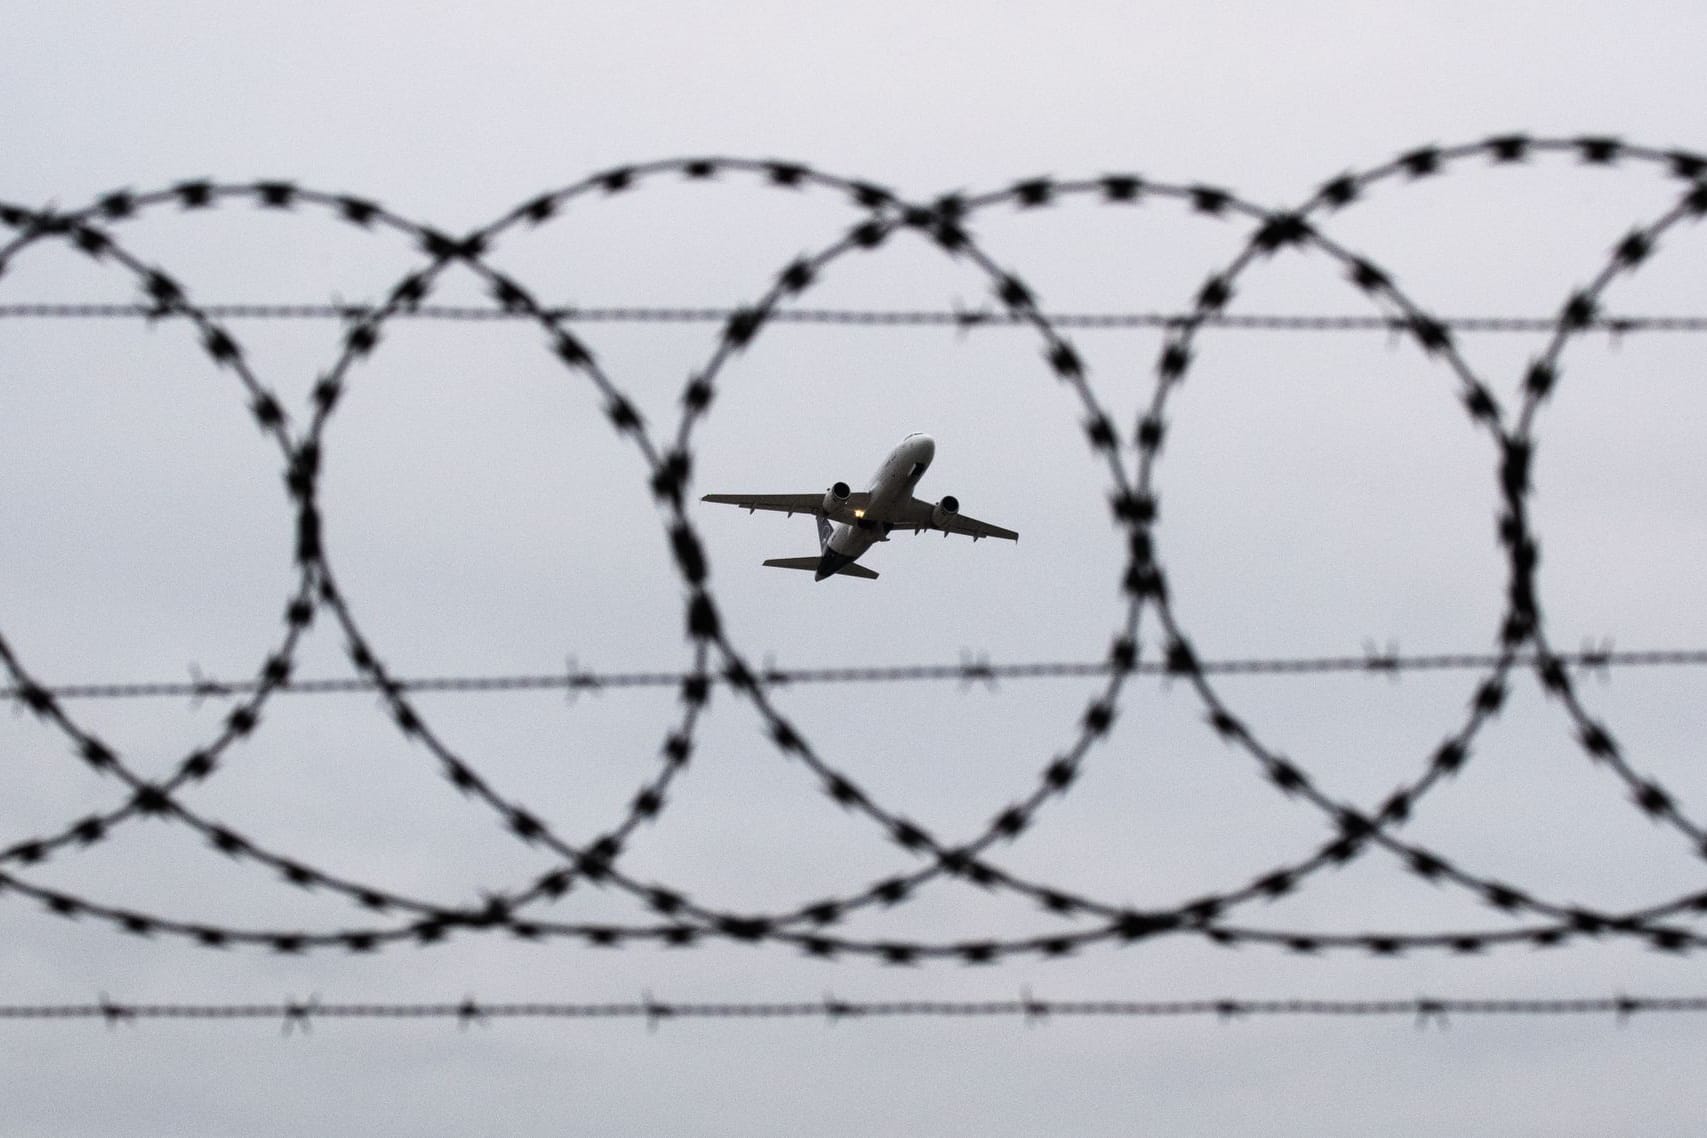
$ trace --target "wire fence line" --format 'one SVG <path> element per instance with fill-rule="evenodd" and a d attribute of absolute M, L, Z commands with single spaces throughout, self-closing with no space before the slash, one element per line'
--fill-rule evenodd
<path fill-rule="evenodd" d="M 650 1030 L 668 1022 L 702 1020 L 817 1020 L 832 1025 L 849 1021 L 1003 1019 L 1035 1025 L 1058 1019 L 1215 1019 L 1225 1024 L 1254 1018 L 1412 1019 L 1418 1027 L 1448 1028 L 1451 1018 L 1606 1017 L 1622 1026 L 1638 1015 L 1707 1013 L 1707 996 L 1618 996 L 1577 998 L 1440 998 L 1423 996 L 1400 999 L 1196 999 L 1190 1000 L 1046 999 L 1024 992 L 1018 998 L 989 1000 L 843 1000 L 832 996 L 800 1002 L 675 1002 L 646 998 L 625 1002 L 485 1002 L 469 997 L 453 1002 L 329 1002 L 288 999 L 274 1003 L 129 1003 L 103 999 L 92 1003 L 0 1005 L 0 1022 L 40 1025 L 53 1022 L 97 1021 L 111 1028 L 147 1021 L 275 1021 L 286 1033 L 307 1032 L 319 1021 L 451 1021 L 464 1028 L 504 1020 L 642 1021 Z"/>
<path fill-rule="evenodd" d="M 713 686 L 770 686 L 957 681 L 965 687 L 1015 680 L 1106 677 L 1118 671 L 1140 676 L 1171 677 L 1186 675 L 1186 669 L 1176 660 L 1138 660 L 1127 666 L 1115 660 L 997 663 L 979 656 L 951 664 L 795 667 L 767 664 L 750 676 L 707 672 L 702 681 Z M 578 693 L 653 688 L 678 689 L 696 677 L 692 671 L 597 671 L 580 669 L 573 661 L 563 672 L 411 677 L 394 677 L 392 683 L 400 692 L 469 694 L 528 691 Z M 1393 676 L 1414 672 L 1485 671 L 1499 663 L 1494 653 L 1405 654 L 1371 650 L 1360 656 L 1232 658 L 1196 661 L 1197 671 L 1205 675 L 1296 676 L 1359 673 Z M 198 701 L 253 696 L 267 680 L 230 680 L 205 676 L 193 668 L 190 680 L 59 684 L 34 690 L 32 699 L 46 695 L 56 700 L 183 698 Z M 1551 664 L 1583 673 L 1604 675 L 1621 668 L 1697 667 L 1707 665 L 1707 649 L 1613 650 L 1609 648 L 1560 653 L 1547 659 Z M 284 679 L 275 685 L 278 695 L 371 694 L 381 689 L 371 676 Z M 1539 653 L 1525 652 L 1512 657 L 1516 665 L 1534 667 L 1544 663 Z M 21 701 L 27 693 L 17 686 L 0 687 L 0 700 Z"/>
<path fill-rule="evenodd" d="M 357 196 L 289 183 L 192 180 L 149 192 L 116 191 L 70 213 L 0 205 L 0 274 L 38 245 L 69 245 L 129 282 L 142 299 L 130 306 L 15 305 L 8 318 L 172 318 L 194 326 L 199 351 L 240 387 L 256 425 L 276 449 L 292 509 L 295 575 L 276 644 L 243 683 L 193 677 L 188 685 L 48 685 L 1 636 L 9 702 L 63 738 L 77 760 L 119 789 L 114 805 L 0 849 L 0 893 L 131 935 L 293 954 L 319 949 L 366 953 L 473 932 L 610 947 L 718 942 L 777 946 L 821 958 L 862 957 L 897 966 L 941 960 L 975 965 L 1175 938 L 1308 954 L 1342 949 L 1387 957 L 1420 950 L 1462 954 L 1620 938 L 1673 954 L 1707 949 L 1707 890 L 1627 908 L 1589 908 L 1497 876 L 1401 835 L 1431 792 L 1463 769 L 1524 668 L 1542 685 L 1586 761 L 1604 771 L 1620 802 L 1679 841 L 1684 857 L 1707 857 L 1707 829 L 1675 791 L 1636 767 L 1582 694 L 1582 678 L 1618 664 L 1696 665 L 1701 653 L 1561 653 L 1549 641 L 1541 595 L 1530 471 L 1540 413 L 1561 382 L 1565 351 L 1589 332 L 1702 331 L 1700 317 L 1609 317 L 1603 295 L 1707 211 L 1707 158 L 1600 136 L 1546 139 L 1510 133 L 1451 147 L 1423 146 L 1369 169 L 1330 178 L 1293 209 L 1272 210 L 1216 187 L 1127 175 L 1027 179 L 988 193 L 913 200 L 877 185 L 786 162 L 688 157 L 614 168 L 531 198 L 470 233 L 453 235 Z M 1125 541 L 1118 589 L 1123 608 L 1103 661 L 1078 664 L 783 670 L 753 664 L 715 600 L 706 553 L 687 510 L 696 442 L 729 364 L 774 325 L 787 322 L 1007 324 L 1033 341 L 1047 380 L 1069 392 Z M 494 320 L 492 309 L 427 308 L 440 278 L 452 268 L 474 274 L 504 318 L 537 325 L 555 363 L 596 391 L 615 435 L 640 453 L 686 599 L 680 617 L 692 664 L 686 671 L 604 674 L 568 667 L 561 676 L 422 680 L 392 675 L 346 598 L 322 535 L 322 443 L 360 362 L 376 352 L 392 319 Z M 1192 370 L 1197 335 L 1244 318 L 1310 331 L 1381 329 L 1448 371 L 1470 424 L 1496 445 L 1505 604 L 1495 652 L 1436 658 L 1374 652 L 1331 660 L 1204 661 L 1177 615 L 1153 530 L 1170 399 Z M 182 793 L 220 773 L 261 726 L 273 696 L 310 691 L 371 690 L 392 722 L 475 807 L 553 865 L 539 877 L 455 907 L 355 879 L 221 823 Z M 719 328 L 709 356 L 682 385 L 676 424 L 653 428 L 582 337 L 587 312 L 549 305 L 489 259 L 496 246 L 589 210 L 602 198 L 683 182 L 739 181 L 755 193 L 824 194 L 852 211 L 821 247 L 782 266 L 758 300 L 738 308 L 589 310 L 614 320 L 705 320 Z M 1140 910 L 1072 883 L 1026 877 L 995 858 L 997 848 L 1022 840 L 1045 809 L 1068 795 L 1118 718 L 1127 681 L 1150 668 L 1196 696 L 1210 731 L 1286 801 L 1318 814 L 1329 836 L 1303 855 L 1170 904 Z M 1678 193 L 1672 206 L 1619 239 L 1597 275 L 1566 292 L 1551 319 L 1488 317 L 1454 323 L 1428 311 L 1380 266 L 1334 240 L 1321 220 L 1418 181 L 1542 162 L 1609 167 L 1660 178 Z M 979 833 L 954 840 L 932 832 L 826 759 L 771 697 L 786 682 L 995 681 L 1058 670 L 1096 681 L 1065 741 L 1041 755 L 1032 788 L 996 810 Z M 744 912 L 637 875 L 623 859 L 633 833 L 661 820 L 715 684 L 755 711 L 766 743 L 912 868 L 768 913 Z M 448 742 L 413 698 L 427 690 L 494 690 L 509 682 L 582 691 L 622 685 L 672 687 L 680 699 L 658 725 L 657 767 L 603 832 L 571 840 Z M 1265 739 L 1214 682 L 1223 675 L 1353 671 L 1394 673 L 1459 666 L 1476 673 L 1462 717 L 1417 760 L 1416 774 L 1377 805 L 1354 806 Z M 1071 206 L 1172 211 L 1185 223 L 1240 227 L 1240 252 L 1204 279 L 1186 313 L 1050 316 L 1020 274 L 983 250 L 967 223 L 984 210 Z M 161 210 L 200 212 L 218 205 L 301 212 L 327 224 L 406 243 L 421 260 L 373 305 L 206 307 L 179 278 L 131 253 L 117 235 L 134 219 Z M 82 853 L 139 818 L 162 819 L 200 836 L 211 849 L 295 888 L 339 895 L 361 916 L 338 928 L 243 927 L 141 910 L 43 884 L 29 867 Z M 1422 881 L 1464 892 L 1494 913 L 1492 926 L 1413 932 L 1253 927 L 1240 912 L 1303 888 L 1327 871 L 1375 853 Z M 838 263 L 872 257 L 899 238 L 915 239 L 984 277 L 991 298 L 972 312 L 889 313 L 807 308 L 803 300 Z M 214 727 L 161 778 L 146 777 L 71 705 L 79 698 L 163 695 L 230 699 Z M 851 934 L 850 917 L 900 907 L 929 888 L 952 885 L 1006 893 L 1043 911 L 1045 932 L 929 941 Z M 1285 249 L 1330 261 L 1376 314 L 1347 325 L 1340 317 L 1232 317 L 1227 310 L 1244 277 Z M 296 417 L 250 365 L 233 320 L 313 317 L 343 320 L 340 348 Z M 1065 331 L 1103 320 L 1161 330 L 1151 398 L 1132 428 L 1119 427 L 1088 381 L 1088 366 Z M 1462 331 L 1542 331 L 1547 341 L 1506 397 L 1457 352 Z M 296 681 L 294 661 L 310 627 L 329 624 L 343 639 L 356 679 Z M 626 924 L 555 919 L 546 910 L 573 890 L 594 888 L 629 898 L 642 915 Z M 1160 642 L 1160 660 L 1140 662 L 1140 642 Z"/>
<path fill-rule="evenodd" d="M 778 324 L 903 327 L 1025 328 L 1027 320 L 1012 313 L 989 308 L 971 310 L 778 308 L 766 320 Z M 1233 330 L 1324 332 L 1380 331 L 1400 335 L 1410 331 L 1404 318 L 1354 314 L 1222 313 L 1201 320 L 1203 326 Z M 736 308 L 665 306 L 556 306 L 541 307 L 540 314 L 557 323 L 726 324 L 742 310 Z M 382 307 L 344 304 L 235 302 L 200 305 L 202 314 L 217 320 L 338 320 L 358 323 L 382 312 Z M 163 314 L 155 306 L 133 303 L 19 302 L 0 304 L 0 319 L 159 319 Z M 1043 313 L 1043 318 L 1056 328 L 1088 330 L 1181 329 L 1198 318 L 1184 312 Z M 1707 315 L 1607 315 L 1594 317 L 1583 329 L 1621 336 L 1645 333 L 1707 333 Z M 530 313 L 494 306 L 421 305 L 394 313 L 388 318 L 449 322 L 524 321 L 534 318 Z M 1459 316 L 1439 317 L 1439 323 L 1449 331 L 1475 333 L 1532 333 L 1553 331 L 1557 318 L 1541 316 Z"/>

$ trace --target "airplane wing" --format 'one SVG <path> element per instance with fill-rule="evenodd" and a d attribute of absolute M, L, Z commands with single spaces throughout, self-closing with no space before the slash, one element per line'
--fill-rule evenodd
<path fill-rule="evenodd" d="M 868 492 L 858 491 L 850 494 L 844 506 L 839 510 L 827 512 L 823 506 L 824 492 L 797 494 L 706 494 L 701 500 L 707 502 L 733 505 L 749 511 L 763 510 L 828 517 L 833 521 L 853 522 L 853 511 L 863 509 L 869 497 Z"/>
<path fill-rule="evenodd" d="M 958 513 L 949 516 L 946 526 L 938 527 L 933 522 L 934 503 L 914 498 L 901 512 L 901 520 L 894 523 L 896 529 L 909 528 L 918 531 L 931 530 L 968 536 L 972 537 L 975 541 L 981 538 L 996 538 L 1017 541 L 1017 532 Z"/>

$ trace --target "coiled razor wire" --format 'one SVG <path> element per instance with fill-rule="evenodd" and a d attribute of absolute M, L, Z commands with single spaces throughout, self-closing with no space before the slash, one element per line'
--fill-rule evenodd
<path fill-rule="evenodd" d="M 1535 577 L 1539 541 L 1531 526 L 1529 468 L 1541 409 L 1560 381 L 1565 348 L 1591 330 L 1620 328 L 1602 304 L 1613 284 L 1636 273 L 1676 228 L 1707 213 L 1707 159 L 1603 138 L 1539 139 L 1510 134 L 1455 147 L 1420 147 L 1376 168 L 1331 179 L 1294 210 L 1266 210 L 1220 188 L 1115 174 L 1080 180 L 1028 179 L 1001 190 L 921 201 L 794 163 L 718 158 L 668 160 L 608 170 L 528 201 L 464 236 L 447 234 L 358 197 L 306 189 L 290 182 L 223 183 L 198 179 L 146 194 L 120 190 L 69 213 L 0 205 L 0 275 L 35 245 L 66 242 L 137 283 L 147 315 L 187 320 L 213 364 L 235 377 L 255 421 L 278 448 L 295 525 L 295 583 L 284 604 L 283 631 L 252 677 L 218 693 L 235 699 L 215 733 L 180 757 L 171 776 L 151 782 L 66 706 L 73 693 L 42 685 L 3 637 L 0 652 L 16 703 L 62 734 L 82 762 L 121 787 L 111 807 L 0 850 L 0 891 L 36 900 L 54 915 L 92 918 L 132 934 L 173 936 L 208 946 L 256 945 L 287 954 L 328 947 L 364 952 L 399 943 L 432 943 L 460 930 L 502 930 L 521 938 L 567 937 L 594 946 L 715 941 L 785 944 L 816 957 L 862 956 L 897 965 L 939 958 L 983 964 L 1018 955 L 1058 957 L 1092 945 L 1191 935 L 1224 945 L 1266 944 L 1301 953 L 1352 948 L 1383 956 L 1432 947 L 1467 954 L 1506 944 L 1549 946 L 1587 937 L 1622 935 L 1674 953 L 1707 946 L 1707 938 L 1683 921 L 1707 911 L 1707 890 L 1627 912 L 1604 912 L 1543 897 L 1398 836 L 1432 789 L 1465 767 L 1480 731 L 1501 712 L 1514 669 L 1531 668 L 1569 717 L 1584 754 L 1626 790 L 1637 809 L 1707 856 L 1707 832 L 1660 782 L 1638 771 L 1571 677 L 1582 661 L 1555 651 L 1546 635 Z M 997 810 L 976 834 L 933 834 L 826 761 L 772 699 L 777 683 L 740 650 L 714 599 L 704 550 L 687 515 L 696 430 L 708 415 L 727 366 L 844 261 L 873 255 L 893 241 L 917 241 L 985 276 L 997 319 L 1035 334 L 1045 373 L 1079 399 L 1086 445 L 1108 475 L 1112 514 L 1124 533 L 1123 610 L 1071 739 L 1043 758 L 1033 789 Z M 1419 761 L 1414 778 L 1373 807 L 1339 800 L 1301 765 L 1269 746 L 1218 690 L 1173 609 L 1158 535 L 1156 478 L 1172 397 L 1191 371 L 1201 330 L 1229 322 L 1225 310 L 1244 275 L 1284 249 L 1330 259 L 1377 312 L 1379 326 L 1398 330 L 1444 367 L 1471 424 L 1488 439 L 1503 509 L 1498 536 L 1509 569 L 1496 652 L 1474 660 L 1465 713 Z M 422 685 L 391 673 L 346 601 L 324 538 L 318 476 L 336 408 L 391 320 L 417 315 L 446 271 L 472 272 L 507 318 L 536 324 L 557 363 L 596 392 L 614 431 L 640 454 L 685 588 L 686 670 L 668 676 L 681 706 L 660 744 L 658 769 L 602 834 L 574 842 L 503 789 L 437 733 L 411 698 Z M 325 618 L 338 627 L 362 683 L 377 692 L 396 726 L 452 783 L 518 839 L 554 858 L 549 872 L 455 908 L 374 886 L 272 849 L 188 805 L 179 792 L 212 776 L 256 733 L 272 696 L 292 689 L 295 655 L 308 628 Z M 592 200 L 670 181 L 704 183 L 732 177 L 773 192 L 829 194 L 847 201 L 855 220 L 821 248 L 784 266 L 753 303 L 720 314 L 717 346 L 681 389 L 679 421 L 655 432 L 575 329 L 576 311 L 547 306 L 488 259 L 499 243 L 582 211 Z M 1164 907 L 1139 910 L 1017 874 L 993 858 L 997 847 L 1021 838 L 1046 805 L 1066 795 L 1118 714 L 1126 682 L 1139 671 L 1139 623 L 1148 614 L 1166 643 L 1161 668 L 1192 687 L 1214 732 L 1284 796 L 1323 815 L 1330 837 L 1250 880 Z M 1372 260 L 1334 240 L 1321 225 L 1375 192 L 1478 165 L 1513 166 L 1536 158 L 1651 171 L 1680 185 L 1673 207 L 1619 239 L 1603 269 L 1561 303 L 1546 347 L 1527 369 L 1518 407 L 1505 407 L 1457 351 L 1453 327 L 1425 309 Z M 689 764 L 702 711 L 714 682 L 731 689 L 755 709 L 775 750 L 917 863 L 915 869 L 776 912 L 736 912 L 627 872 L 621 863 L 629 839 L 662 816 L 674 778 Z M 127 220 L 171 206 L 194 211 L 225 203 L 314 212 L 351 227 L 408 242 L 424 259 L 371 306 L 348 309 L 340 354 L 315 386 L 301 427 L 251 368 L 223 313 L 194 302 L 187 284 L 130 254 L 114 235 Z M 1093 393 L 1081 355 L 1020 276 L 985 253 L 967 226 L 997 206 L 1029 211 L 1054 205 L 1171 209 L 1214 224 L 1246 227 L 1241 252 L 1202 283 L 1188 311 L 1167 317 L 1153 397 L 1130 432 L 1118 428 Z M 333 929 L 241 928 L 125 909 L 32 882 L 23 868 L 100 842 L 134 818 L 165 818 L 201 834 L 216 851 L 303 888 L 337 892 L 371 914 L 370 923 Z M 1468 891 L 1507 917 L 1502 927 L 1413 933 L 1277 930 L 1238 923 L 1239 909 L 1295 891 L 1317 873 L 1378 850 L 1418 877 Z M 1059 931 L 1027 937 L 926 941 L 880 940 L 843 935 L 838 927 L 857 911 L 900 904 L 949 880 L 1023 896 L 1063 923 Z M 634 924 L 573 923 L 535 915 L 541 905 L 581 886 L 617 891 L 638 901 L 650 918 Z"/>

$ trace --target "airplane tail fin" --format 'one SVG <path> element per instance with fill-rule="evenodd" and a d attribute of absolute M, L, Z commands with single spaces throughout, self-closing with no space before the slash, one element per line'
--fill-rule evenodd
<path fill-rule="evenodd" d="M 816 571 L 822 561 L 818 557 L 771 558 L 762 563 L 766 566 L 802 570 Z M 878 573 L 856 563 L 849 563 L 838 569 L 836 574 L 866 579 L 878 579 Z"/>
<path fill-rule="evenodd" d="M 831 523 L 822 513 L 816 517 L 821 552 L 828 549 L 829 543 L 833 532 Z"/>

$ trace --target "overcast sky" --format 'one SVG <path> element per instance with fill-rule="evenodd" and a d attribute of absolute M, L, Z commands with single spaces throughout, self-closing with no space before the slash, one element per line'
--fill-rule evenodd
<path fill-rule="evenodd" d="M 789 161 L 918 200 L 1132 172 L 1162 187 L 1218 186 L 1265 210 L 1301 205 L 1328 179 L 1416 150 L 1517 132 L 1707 152 L 1700 59 L 1707 23 L 1695 4 L 543 4 L 43 5 L 0 2 L 0 203 L 72 211 L 111 191 L 271 179 L 380 202 L 400 217 L 458 235 L 608 168 L 698 156 Z M 258 1022 L 0 1025 L 6 1133 L 966 1133 L 1683 1134 L 1700 1130 L 1699 1020 L 1640 1015 L 1632 1021 L 1308 1019 L 664 1023 L 319 1023 L 306 1039 Z M 710 414 L 695 425 L 690 508 L 731 645 L 756 667 L 1100 661 L 1127 621 L 1110 468 L 1085 445 L 1086 404 L 1050 370 L 1037 329 L 773 325 L 721 368 Z M 322 442 L 326 556 L 361 634 L 396 677 L 685 669 L 684 590 L 640 450 L 610 428 L 605 393 L 556 359 L 533 323 L 394 321 L 348 382 Z M 1200 336 L 1152 482 L 1173 614 L 1202 659 L 1489 652 L 1505 608 L 1497 445 L 1462 410 L 1463 375 L 1401 335 L 1210 329 Z M 296 527 L 277 440 L 257 430 L 237 375 L 213 365 L 187 321 L 15 319 L 0 321 L 0 635 L 41 683 L 251 678 L 284 636 Z M 434 946 L 293 955 L 134 936 L 0 897 L 0 1003 L 271 1001 L 503 1001 L 1008 999 L 1555 997 L 1707 993 L 1699 960 L 1621 937 L 1457 955 L 1219 947 L 1192 933 L 982 966 L 809 960 L 788 944 L 602 948 L 463 931 Z M 1557 650 L 1707 648 L 1699 336 L 1576 337 L 1535 426 L 1533 525 L 1547 638 Z M 449 907 L 516 890 L 550 870 L 365 694 L 281 694 L 184 806 L 316 870 Z M 1276 792 L 1253 754 L 1217 741 L 1193 684 L 1139 677 L 1122 688 L 1115 725 L 1022 839 L 989 852 L 1005 872 L 1116 906 L 1168 910 L 1308 857 L 1334 834 L 1319 809 Z M 1475 156 L 1422 179 L 1392 176 L 1319 226 L 1436 316 L 1549 315 L 1594 278 L 1629 231 L 1661 223 L 1685 187 L 1660 164 L 1547 153 L 1510 167 Z M 1519 671 L 1503 713 L 1479 727 L 1463 773 L 1432 788 L 1402 837 L 1555 904 L 1633 910 L 1701 888 L 1686 824 L 1653 823 L 1575 741 L 1580 722 Z M 705 183 L 671 170 L 503 235 L 490 260 L 550 306 L 730 306 L 758 301 L 790 261 L 834 246 L 864 215 L 844 191 L 735 172 Z M 620 868 L 725 913 L 787 912 L 918 867 L 872 818 L 838 808 L 747 701 L 717 691 L 659 819 L 634 831 Z M 951 846 L 1036 789 L 1105 679 L 794 686 L 771 699 L 824 761 Z M 495 790 L 577 845 L 620 822 L 683 711 L 671 689 L 421 695 L 420 715 Z M 1057 312 L 1181 311 L 1240 254 L 1253 223 L 1162 194 L 1134 207 L 1079 193 L 1034 210 L 998 203 L 967 218 L 979 248 Z M 196 302 L 376 302 L 425 261 L 401 233 L 232 199 L 206 211 L 156 208 L 111 229 L 129 256 L 173 275 Z M 1372 813 L 1464 724 L 1479 672 L 1215 678 L 1212 695 L 1337 802 Z M 401 922 L 216 853 L 184 825 L 134 820 L 17 878 L 117 908 L 230 929 L 331 931 Z M 900 536 L 865 557 L 882 579 L 813 581 L 759 563 L 816 549 L 810 521 L 699 505 L 700 493 L 862 487 L 891 446 L 922 429 L 939 448 L 919 493 L 1021 533 L 1019 544 Z M 1428 885 L 1379 848 L 1228 924 L 1329 936 L 1529 928 L 1457 884 Z M 1632 768 L 1702 814 L 1700 677 L 1691 669 L 1623 669 L 1578 683 L 1580 712 L 1610 727 Z M 62 732 L 23 713 L 0 716 L 0 842 L 7 847 L 122 803 L 125 789 L 79 763 Z M 803 305 L 872 309 L 986 307 L 992 282 L 976 263 L 909 233 L 827 263 Z M 1015 896 L 937 879 L 906 904 L 860 912 L 834 930 L 854 941 L 1000 941 L 1096 928 Z M 683 385 L 715 357 L 715 324 L 578 324 L 577 333 L 663 446 L 675 436 Z M 67 701 L 144 778 L 162 778 L 219 732 L 228 700 Z M 341 343 L 335 322 L 231 320 L 227 327 L 298 433 Z M 1153 330 L 1070 330 L 1092 396 L 1120 431 L 1128 479 L 1163 337 Z M 1230 313 L 1382 315 L 1318 248 L 1257 260 L 1239 278 Z M 1603 302 L 1632 316 L 1707 313 L 1703 233 L 1684 221 Z M 136 300 L 135 275 L 43 240 L 0 275 L 0 303 Z M 1461 333 L 1462 361 L 1514 419 L 1543 334 Z M 648 926 L 655 918 L 623 891 L 580 885 L 539 919 Z M 299 679 L 353 675 L 335 615 L 323 610 L 295 650 Z M 475 274 L 452 267 L 433 301 L 488 304 Z M 1164 644 L 1152 609 L 1139 626 L 1146 659 Z"/>

